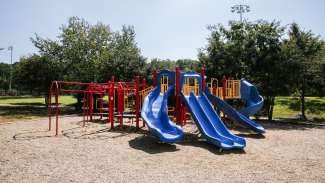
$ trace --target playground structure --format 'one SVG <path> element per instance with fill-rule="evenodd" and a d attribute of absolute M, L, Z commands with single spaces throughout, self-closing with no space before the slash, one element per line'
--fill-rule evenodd
<path fill-rule="evenodd" d="M 121 128 L 123 125 L 123 118 L 128 118 L 133 122 L 135 120 L 136 128 L 140 128 L 140 111 L 143 99 L 153 87 L 147 87 L 145 78 L 140 85 L 140 78 L 137 76 L 134 82 L 114 82 L 114 76 L 111 80 L 106 83 L 87 83 L 77 82 L 55 81 L 51 81 L 49 96 L 49 130 L 52 130 L 52 117 L 53 109 L 55 112 L 55 135 L 58 135 L 59 123 L 59 98 L 60 94 L 71 93 L 78 93 L 83 94 L 83 127 L 88 122 L 93 120 L 94 116 L 99 116 L 101 120 L 106 114 L 107 118 L 107 122 L 111 128 L 114 128 L 114 118 L 117 117 Z M 52 101 L 53 91 L 54 89 L 54 99 L 55 104 L 53 106 Z M 78 88 L 80 89 L 69 89 L 69 87 Z M 103 100 L 107 96 L 107 102 Z M 106 102 L 106 108 L 103 107 Z M 144 122 L 142 126 L 145 126 Z"/>
<path fill-rule="evenodd" d="M 83 127 L 97 115 L 101 119 L 107 115 L 106 121 L 110 128 L 114 128 L 115 123 L 119 122 L 119 127 L 123 127 L 123 121 L 126 117 L 133 124 L 134 120 L 136 129 L 140 129 L 140 119 L 143 127 L 147 124 L 150 131 L 154 136 L 158 137 L 161 142 L 172 143 L 181 141 L 183 137 L 182 127 L 186 125 L 186 114 L 189 112 L 203 135 L 209 142 L 223 149 L 244 148 L 246 144 L 245 140 L 241 137 L 235 136 L 227 129 L 222 120 L 225 116 L 226 117 L 245 126 L 258 133 L 265 133 L 264 128 L 255 122 L 249 119 L 249 115 L 255 114 L 263 106 L 263 99 L 258 93 L 255 87 L 245 80 L 227 80 L 224 76 L 220 81 L 215 78 L 211 78 L 206 84 L 205 77 L 205 72 L 203 66 L 200 74 L 193 72 L 182 72 L 177 66 L 175 71 L 162 70 L 158 72 L 155 69 L 152 74 L 153 87 L 148 87 L 144 78 L 140 84 L 140 77 L 136 77 L 133 82 L 114 81 L 114 77 L 106 83 L 87 83 L 75 82 L 55 81 L 51 82 L 49 102 L 49 130 L 52 130 L 52 113 L 55 109 L 55 134 L 58 135 L 59 123 L 59 93 L 78 93 L 83 94 Z M 246 103 L 246 107 L 238 112 L 224 101 L 230 99 L 243 99 Z M 175 103 L 173 106 L 168 106 L 168 98 L 174 93 Z M 222 113 L 223 118 L 220 118 L 213 107 L 217 107 Z M 53 88 L 55 92 L 55 105 L 52 105 Z M 68 89 L 72 87 L 80 89 Z"/>

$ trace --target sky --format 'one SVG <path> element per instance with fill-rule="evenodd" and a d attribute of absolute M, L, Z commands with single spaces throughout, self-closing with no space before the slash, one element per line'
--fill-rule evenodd
<path fill-rule="evenodd" d="M 6 48 L 13 45 L 13 62 L 19 61 L 20 57 L 29 55 L 38 52 L 31 42 L 29 38 L 34 37 L 35 33 L 45 38 L 56 39 L 60 32 L 59 28 L 63 25 L 67 23 L 68 18 L 72 16 L 77 16 L 83 18 L 92 24 L 102 22 L 109 25 L 115 31 L 121 29 L 122 25 L 133 25 L 136 32 L 136 40 L 140 48 L 143 55 L 148 58 L 173 59 L 173 60 L 185 58 L 197 59 L 198 49 L 204 47 L 207 43 L 206 39 L 209 35 L 209 31 L 205 28 L 209 25 L 222 23 L 220 24 L 226 25 L 229 20 L 239 20 L 238 14 L 231 13 L 230 8 L 233 5 L 242 3 L 247 4 L 251 7 L 251 12 L 244 15 L 249 21 L 261 19 L 272 21 L 273 20 L 280 20 L 283 26 L 293 22 L 299 23 L 304 30 L 311 30 L 315 34 L 325 38 L 325 0 L 319 0 L 203 0 L 86 0 L 0 0 L 0 48 Z M 0 62 L 10 63 L 10 53 L 7 49 L 0 51 Z"/>

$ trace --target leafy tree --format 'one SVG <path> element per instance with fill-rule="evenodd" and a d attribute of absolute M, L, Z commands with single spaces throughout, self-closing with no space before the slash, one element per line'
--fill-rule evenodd
<path fill-rule="evenodd" d="M 0 63 L 0 88 L 3 89 L 8 89 L 9 87 L 9 83 L 10 69 L 10 65 L 5 63 Z"/>
<path fill-rule="evenodd" d="M 281 48 L 282 40 L 281 40 L 284 30 L 278 22 L 273 22 L 259 21 L 255 23 L 243 22 L 229 22 L 229 29 L 221 25 L 209 26 L 208 28 L 211 32 L 207 46 L 200 51 L 199 56 L 199 60 L 205 66 L 207 75 L 211 77 L 221 78 L 223 76 L 238 78 L 245 78 L 256 84 L 259 89 L 266 99 L 266 103 L 265 107 L 269 120 L 271 120 L 273 113 L 274 99 L 276 95 L 286 92 L 286 87 L 278 87 L 285 84 L 286 72 L 283 72 L 285 61 L 284 63 Z"/>
<path fill-rule="evenodd" d="M 137 45 L 135 38 L 136 35 L 133 26 L 123 26 L 121 31 L 113 33 L 112 41 L 110 45 L 109 44 L 110 50 L 109 55 L 111 56 L 99 63 L 100 67 L 101 67 L 100 72 L 101 80 L 106 81 L 112 76 L 116 76 L 117 79 L 129 81 L 133 79 L 136 75 L 143 76 L 145 72 L 146 59 L 141 55 L 141 52 Z"/>
<path fill-rule="evenodd" d="M 53 80 L 57 80 L 59 77 L 58 73 L 59 66 L 57 63 L 53 62 L 46 57 L 37 55 L 33 55 L 28 57 L 22 57 L 15 67 L 13 74 L 13 79 L 19 87 L 19 89 L 24 90 L 30 91 L 30 93 L 37 92 L 38 95 L 41 95 L 42 92 L 47 94 L 50 83 Z"/>
<path fill-rule="evenodd" d="M 324 69 L 323 71 L 324 63 L 320 56 L 322 52 L 322 47 L 324 46 L 324 42 L 321 41 L 319 37 L 314 35 L 311 31 L 303 31 L 295 22 L 290 26 L 289 33 L 289 39 L 285 41 L 284 46 L 286 50 L 286 59 L 290 61 L 291 65 L 290 70 L 295 71 L 290 75 L 292 82 L 292 87 L 298 92 L 300 96 L 301 110 L 301 117 L 306 120 L 305 109 L 305 97 L 308 91 L 314 88 L 314 92 L 317 92 L 320 96 L 324 90 Z"/>
<path fill-rule="evenodd" d="M 179 59 L 176 61 L 176 65 L 182 70 L 189 71 L 195 71 L 200 72 L 201 68 L 201 64 L 198 60 L 186 59 Z"/>
<path fill-rule="evenodd" d="M 70 81 L 91 82 L 107 82 L 114 74 L 118 79 L 131 80 L 136 75 L 140 75 L 144 73 L 145 69 L 145 59 L 141 54 L 140 50 L 137 46 L 135 39 L 135 32 L 132 26 L 123 26 L 121 32 L 113 32 L 108 25 L 102 23 L 98 23 L 94 25 L 89 24 L 86 20 L 76 17 L 71 17 L 68 22 L 68 24 L 61 27 L 61 31 L 57 40 L 44 39 L 36 34 L 35 38 L 31 38 L 32 42 L 40 51 L 41 55 L 57 62 L 61 67 L 59 73 L 64 76 L 64 80 Z M 82 96 L 78 95 L 78 106 L 80 106 Z"/>

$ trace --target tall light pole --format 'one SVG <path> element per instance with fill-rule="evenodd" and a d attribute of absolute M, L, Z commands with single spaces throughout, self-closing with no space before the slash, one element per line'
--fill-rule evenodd
<path fill-rule="evenodd" d="M 232 13 L 236 13 L 240 15 L 240 22 L 243 22 L 243 14 L 246 13 L 250 12 L 250 6 L 248 5 L 242 4 L 238 4 L 236 5 L 235 5 L 231 7 L 231 11 Z"/>
<path fill-rule="evenodd" d="M 10 71 L 9 86 L 9 91 L 11 91 L 12 79 L 12 62 L 13 50 L 13 46 L 9 46 L 8 49 L 10 52 Z"/>

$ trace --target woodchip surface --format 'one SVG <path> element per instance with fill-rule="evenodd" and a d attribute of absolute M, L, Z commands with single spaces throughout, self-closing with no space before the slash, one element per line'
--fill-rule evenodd
<path fill-rule="evenodd" d="M 311 125 L 302 126 L 283 124 L 263 124 L 267 131 L 264 137 L 246 134 L 242 134 L 246 139 L 247 145 L 244 151 L 225 151 L 221 152 L 214 146 L 206 143 L 204 139 L 200 138 L 200 134 L 194 124 L 188 124 L 185 129 L 186 135 L 183 143 L 173 144 L 165 144 L 159 143 L 149 135 L 146 128 L 137 131 L 130 125 L 124 129 L 117 128 L 113 130 L 107 129 L 107 124 L 97 123 L 91 123 L 86 127 L 82 127 L 81 116 L 65 116 L 60 119 L 60 133 L 59 137 L 54 137 L 54 131 L 47 131 L 48 118 L 25 122 L 0 124 L 0 182 L 91 182 L 236 182 L 325 182 L 325 128 Z"/>

